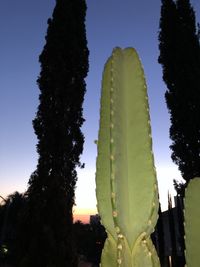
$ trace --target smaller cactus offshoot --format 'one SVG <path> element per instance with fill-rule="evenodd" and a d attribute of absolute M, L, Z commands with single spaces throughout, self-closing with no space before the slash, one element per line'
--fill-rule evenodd
<path fill-rule="evenodd" d="M 185 224 L 184 222 L 185 228 L 185 245 L 186 249 L 185 251 L 186 263 L 187 267 L 199 267 L 200 265 L 200 207 L 199 209 L 200 201 L 200 178 L 198 177 L 193 179 L 192 179 L 185 190 L 185 198 L 184 202 L 185 210 Z"/>

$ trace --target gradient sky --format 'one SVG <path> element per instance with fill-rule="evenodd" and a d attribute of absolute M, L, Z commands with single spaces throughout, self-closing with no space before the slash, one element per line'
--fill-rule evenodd
<path fill-rule="evenodd" d="M 81 160 L 86 163 L 85 169 L 78 171 L 79 177 L 76 193 L 76 211 L 82 214 L 95 212 L 96 201 L 95 196 L 95 164 L 97 151 L 94 141 L 98 136 L 100 92 L 103 67 L 113 48 L 117 46 L 124 47 L 134 46 L 139 54 L 144 68 L 148 89 L 153 141 L 153 148 L 163 210 L 166 206 L 168 190 L 172 191 L 172 180 L 181 178 L 176 166 L 171 162 L 169 146 L 169 117 L 165 103 L 164 95 L 166 87 L 162 80 L 162 74 L 161 67 L 157 62 L 159 52 L 157 39 L 159 27 L 160 8 L 161 0 L 87 0 L 88 11 L 86 21 L 88 45 L 90 52 L 90 69 L 87 79 L 87 91 L 84 104 L 84 116 L 86 120 L 83 127 L 85 138 L 84 152 Z M 0 136 L 0 194 L 4 196 L 17 190 L 21 192 L 26 190 L 29 177 L 36 167 L 37 161 L 36 145 L 37 140 L 32 127 L 32 120 L 37 109 L 39 92 L 36 81 L 40 71 L 40 66 L 38 62 L 38 57 L 42 50 L 45 43 L 44 39 L 47 28 L 47 19 L 51 16 L 56 0 L 0 0 L 0 7 L 0 123 L 1 127 Z M 198 21 L 200 21 L 200 0 L 192 0 Z"/>

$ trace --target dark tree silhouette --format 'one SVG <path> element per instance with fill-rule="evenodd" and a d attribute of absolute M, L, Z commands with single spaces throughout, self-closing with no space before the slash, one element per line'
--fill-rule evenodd
<path fill-rule="evenodd" d="M 75 242 L 79 256 L 80 260 L 82 258 L 89 262 L 93 263 L 95 267 L 96 266 L 99 266 L 100 262 L 101 255 L 105 240 L 107 236 L 105 229 L 101 224 L 100 221 L 98 222 L 88 224 L 84 224 L 79 221 L 77 221 L 74 225 L 74 234 Z"/>
<path fill-rule="evenodd" d="M 171 151 L 172 149 L 172 160 L 177 164 L 182 175 L 186 182 L 195 177 L 200 175 L 200 122 L 199 118 L 200 110 L 200 49 L 198 33 L 195 18 L 195 14 L 189 0 L 178 0 L 175 2 L 171 0 L 162 0 L 160 24 L 159 43 L 160 54 L 159 61 L 163 68 L 163 79 L 168 87 L 165 95 L 171 121 L 170 136 L 172 140 Z"/>
<path fill-rule="evenodd" d="M 10 195 L 5 199 L 4 204 L 0 206 L 0 264 L 4 262 L 15 266 L 17 260 L 19 249 L 18 237 L 20 236 L 20 226 L 22 222 L 21 217 L 22 214 L 26 204 L 26 200 L 23 194 L 21 194 L 18 192 L 14 192 L 14 193 Z"/>
<path fill-rule="evenodd" d="M 48 20 L 48 27 L 45 46 L 39 58 L 41 65 L 41 72 L 37 82 L 40 90 L 39 105 L 36 117 L 33 121 L 34 130 L 38 138 L 37 150 L 39 155 L 38 163 L 36 171 L 31 176 L 27 193 L 27 205 L 25 233 L 23 246 L 25 246 L 27 252 L 21 261 L 19 266 L 28 267 L 67 267 L 76 266 L 74 249 L 72 239 L 72 225 L 73 219 L 72 208 L 74 204 L 74 191 L 77 178 L 76 166 L 81 167 L 80 158 L 83 148 L 84 137 L 81 131 L 81 127 L 84 120 L 82 114 L 82 107 L 85 91 L 85 80 L 88 70 L 88 53 L 85 28 L 85 24 L 86 4 L 84 0 L 57 0 L 55 8 L 53 12 L 52 18 Z"/>
<path fill-rule="evenodd" d="M 159 58 L 159 62 L 162 66 L 163 70 L 163 79 L 168 87 L 165 96 L 167 105 L 170 115 L 171 124 L 170 131 L 170 137 L 172 140 L 172 144 L 170 147 L 172 151 L 172 160 L 177 164 L 186 183 L 185 185 L 175 182 L 175 188 L 177 191 L 177 203 L 178 223 L 181 237 L 179 243 L 184 252 L 184 242 L 183 238 L 184 234 L 183 217 L 183 198 L 185 188 L 190 179 L 200 175 L 200 122 L 199 118 L 200 110 L 200 55 L 199 34 L 196 25 L 195 14 L 189 0 L 178 0 L 174 2 L 173 0 L 162 0 L 160 24 L 159 43 L 160 54 Z M 183 266 L 185 261 L 184 254 L 174 264 Z M 174 235 L 172 232 L 172 245 L 174 248 Z M 169 210 L 169 219 L 171 223 L 171 211 Z"/>

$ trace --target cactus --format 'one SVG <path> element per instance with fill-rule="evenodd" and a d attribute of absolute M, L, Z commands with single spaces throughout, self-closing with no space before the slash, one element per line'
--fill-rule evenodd
<path fill-rule="evenodd" d="M 185 254 L 187 267 L 199 267 L 200 263 L 200 252 L 199 248 L 200 240 L 200 210 L 199 206 L 200 200 L 200 179 L 199 177 L 191 180 L 185 190 L 185 197 L 184 202 L 185 210 L 184 214 L 185 218 L 185 248 L 186 246 Z"/>
<path fill-rule="evenodd" d="M 133 48 L 127 48 L 123 50 L 116 47 L 105 65 L 102 83 L 101 108 L 100 115 L 100 125 L 98 141 L 98 153 L 96 167 L 96 186 L 97 206 L 102 222 L 106 229 L 108 236 L 105 243 L 101 259 L 101 267 L 114 267 L 118 266 L 127 267 L 155 267 L 160 266 L 156 252 L 151 240 L 150 235 L 154 230 L 158 215 L 158 198 L 157 183 L 152 150 L 152 144 L 148 103 L 145 80 L 143 70 L 140 61 L 136 52 Z"/>

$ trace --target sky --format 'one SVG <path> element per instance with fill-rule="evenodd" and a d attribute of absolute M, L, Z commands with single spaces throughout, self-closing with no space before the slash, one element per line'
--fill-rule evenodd
<path fill-rule="evenodd" d="M 143 65 L 148 89 L 153 142 L 153 148 L 161 201 L 162 209 L 167 209 L 167 198 L 168 190 L 174 194 L 173 187 L 173 179 L 182 179 L 176 165 L 172 163 L 171 158 L 169 133 L 170 121 L 164 97 L 166 87 L 162 79 L 162 70 L 157 61 L 159 53 L 158 46 L 158 36 L 161 0 L 156 0 L 87 0 L 87 8 L 86 24 L 88 47 L 90 52 L 89 61 L 89 72 L 86 80 L 87 84 L 87 90 L 83 107 L 85 122 L 82 129 L 85 136 L 84 152 L 81 159 L 85 164 L 85 169 L 78 171 L 78 179 L 76 191 L 76 202 L 75 213 L 82 214 L 96 214 L 95 179 L 95 168 L 97 152 L 97 148 L 94 142 L 98 135 L 101 82 L 103 68 L 107 59 L 111 54 L 114 47 L 119 46 L 123 48 L 128 47 L 134 47 L 138 52 Z M 36 168 L 38 156 L 36 150 L 37 139 L 33 131 L 32 122 L 37 111 L 39 91 L 36 81 L 40 71 L 38 57 L 42 50 L 45 43 L 45 36 L 47 28 L 47 19 L 51 16 L 56 0 L 0 0 L 0 123 L 1 127 L 0 136 L 0 195 L 7 196 L 15 191 L 24 192 L 27 188 L 27 183 L 31 174 Z M 197 21 L 200 21 L 200 0 L 192 0 L 191 2 L 196 12 Z"/>

